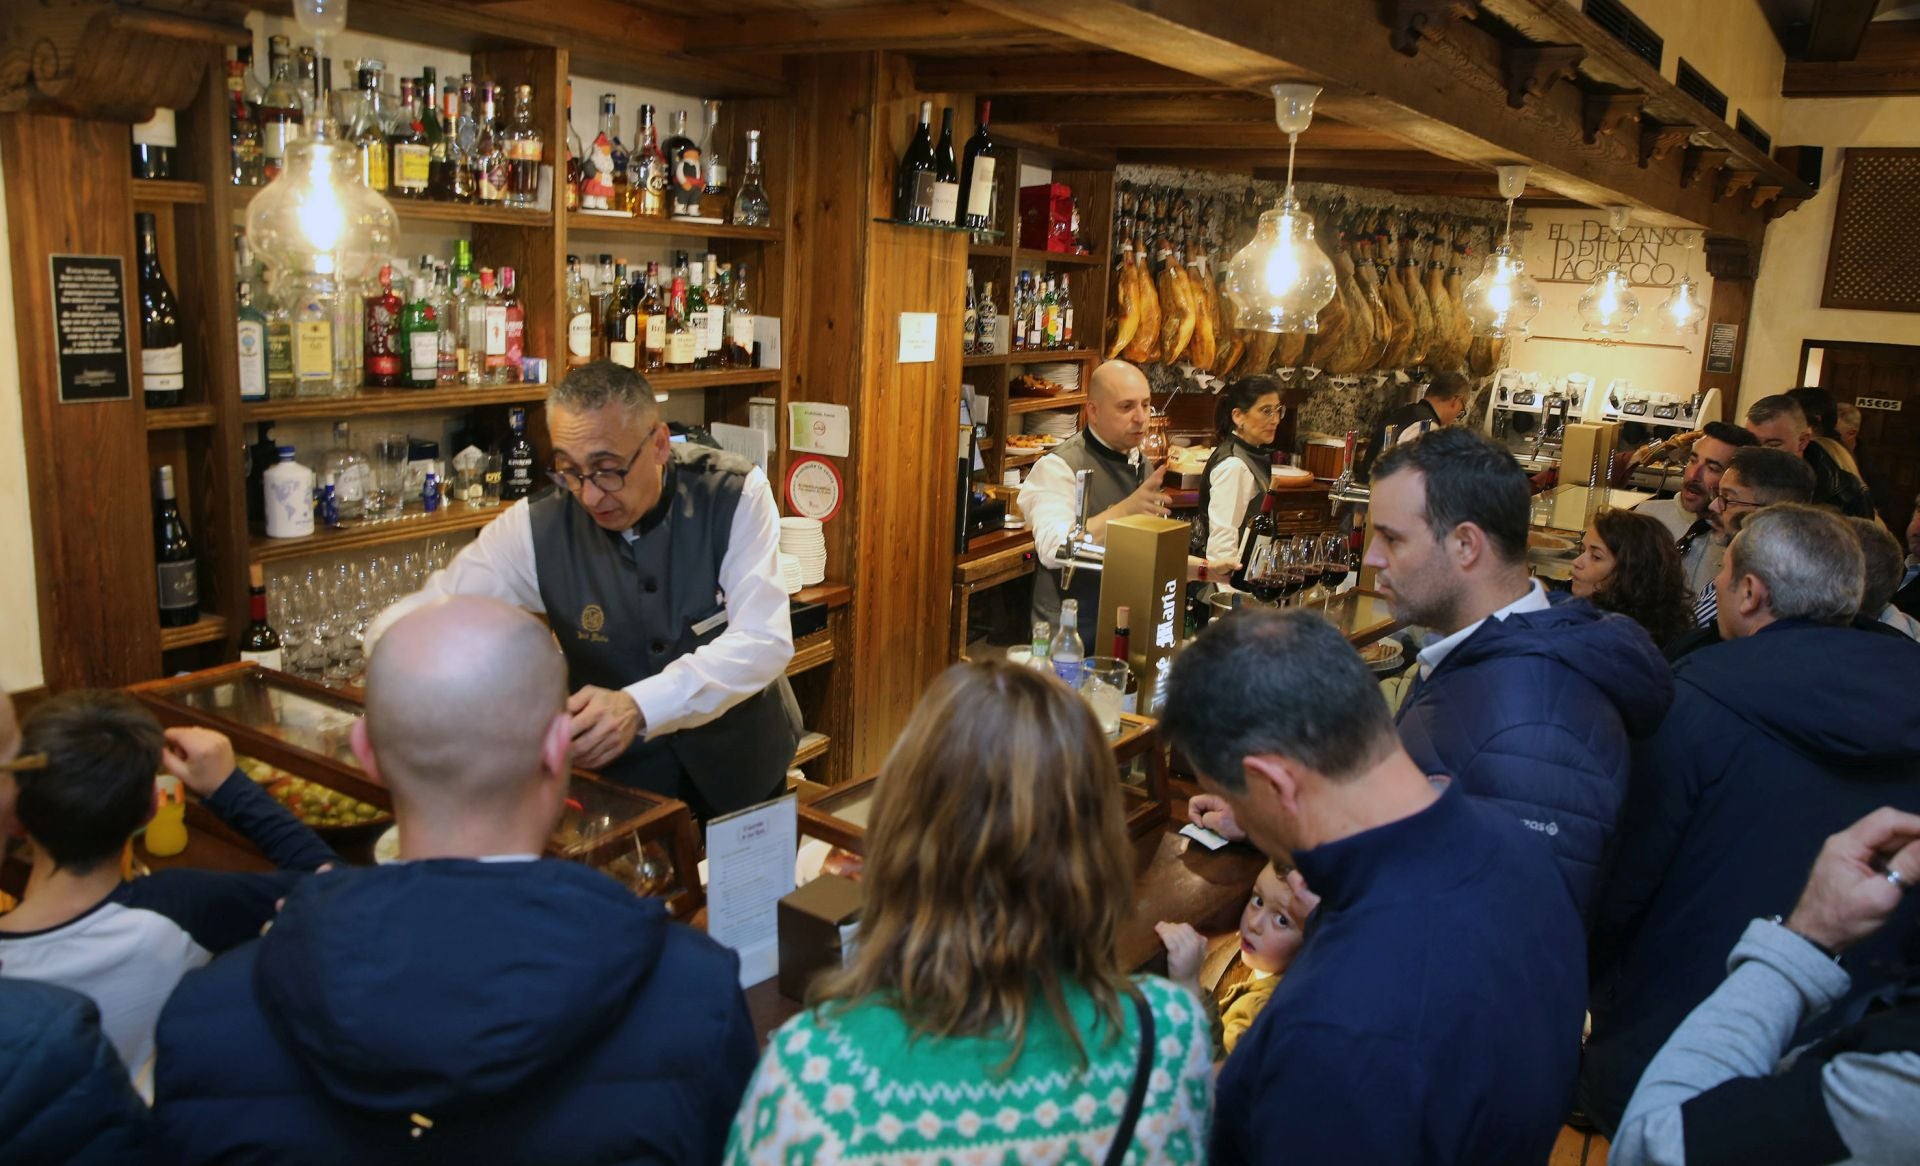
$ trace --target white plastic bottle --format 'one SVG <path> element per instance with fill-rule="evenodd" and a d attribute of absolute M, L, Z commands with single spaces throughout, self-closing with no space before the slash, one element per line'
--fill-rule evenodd
<path fill-rule="evenodd" d="M 1055 673 L 1072 688 L 1079 689 L 1084 658 L 1084 646 L 1077 632 L 1078 600 L 1068 599 L 1062 602 L 1060 625 L 1050 644 L 1050 656 Z"/>
<path fill-rule="evenodd" d="M 278 463 L 263 474 L 266 512 L 266 533 L 270 538 L 294 538 L 312 535 L 315 527 L 313 506 L 315 475 L 313 471 L 295 461 L 296 452 L 293 446 L 283 445 L 278 447 Z"/>

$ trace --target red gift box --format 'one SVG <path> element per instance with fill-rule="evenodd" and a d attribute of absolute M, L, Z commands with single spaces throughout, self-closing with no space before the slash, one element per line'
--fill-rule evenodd
<path fill-rule="evenodd" d="M 1075 252 L 1073 229 L 1074 208 L 1072 192 L 1066 185 L 1058 183 L 1021 187 L 1019 201 L 1021 227 L 1019 244 L 1024 248 L 1066 253 Z"/>

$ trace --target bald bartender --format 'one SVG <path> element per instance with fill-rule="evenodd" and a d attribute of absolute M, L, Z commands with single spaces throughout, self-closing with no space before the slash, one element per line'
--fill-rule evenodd
<path fill-rule="evenodd" d="M 546 615 L 568 665 L 574 763 L 617 781 L 684 800 L 702 821 L 780 794 L 798 739 L 799 716 L 784 674 L 793 653 L 788 598 L 776 575 L 779 518 L 765 473 L 745 459 L 712 448 L 672 443 L 649 385 L 630 368 L 602 361 L 573 370 L 547 399 L 554 487 L 511 505 L 416 594 L 390 607 L 369 630 L 366 647 L 406 612 L 450 595 L 487 595 Z"/>
<path fill-rule="evenodd" d="M 1032 619 L 1058 627 L 1063 598 L 1078 600 L 1078 633 L 1091 654 L 1099 617 L 1098 604 L 1101 575 L 1098 571 L 1075 571 L 1070 587 L 1062 588 L 1062 545 L 1075 521 L 1075 482 L 1078 471 L 1089 469 L 1087 534 L 1094 542 L 1104 544 L 1106 524 L 1114 519 L 1139 515 L 1168 516 L 1171 502 L 1162 487 L 1166 466 L 1149 470 L 1139 451 L 1149 415 L 1149 386 L 1146 377 L 1132 364 L 1115 360 L 1099 365 L 1091 378 L 1085 428 L 1036 462 L 1021 488 L 1018 504 L 1032 531 L 1039 565 L 1034 573 Z"/>

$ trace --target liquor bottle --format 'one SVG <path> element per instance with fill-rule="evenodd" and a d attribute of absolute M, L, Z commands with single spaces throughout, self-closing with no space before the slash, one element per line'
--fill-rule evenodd
<path fill-rule="evenodd" d="M 980 298 L 974 351 L 979 355 L 994 355 L 997 342 L 997 310 L 994 299 L 994 284 L 989 280 L 985 285 L 984 295 Z"/>
<path fill-rule="evenodd" d="M 272 436 L 273 422 L 258 422 L 256 441 L 247 447 L 248 468 L 245 480 L 246 503 L 249 522 L 253 529 L 264 529 L 265 513 L 263 474 L 277 462 L 277 445 Z"/>
<path fill-rule="evenodd" d="M 772 218 L 769 199 L 762 184 L 762 165 L 760 157 L 761 131 L 749 130 L 746 134 L 747 150 L 743 182 L 735 198 L 732 217 L 735 225 L 746 226 L 769 226 Z"/>
<path fill-rule="evenodd" d="M 963 355 L 974 355 L 977 351 L 975 344 L 978 328 L 978 302 L 976 296 L 973 269 L 968 267 L 965 281 L 966 287 L 961 346 Z"/>
<path fill-rule="evenodd" d="M 177 143 L 175 111 L 164 107 L 156 107 L 153 115 L 148 121 L 132 127 L 132 176 L 137 179 L 169 179 L 173 177 L 174 153 Z"/>
<path fill-rule="evenodd" d="M 439 358 L 439 334 L 438 317 L 430 300 L 430 279 L 417 275 L 412 282 L 412 295 L 400 322 L 400 333 L 407 362 L 406 385 L 412 388 L 434 388 L 438 382 Z"/>
<path fill-rule="evenodd" d="M 931 222 L 952 226 L 956 221 L 960 186 L 958 169 L 955 162 L 952 131 L 953 109 L 948 107 L 943 110 L 941 130 L 934 152 L 935 175 L 930 216 Z"/>
<path fill-rule="evenodd" d="M 431 176 L 431 150 L 425 135 L 413 79 L 407 78 L 401 81 L 401 102 L 390 138 L 389 193 L 398 198 L 426 199 Z"/>
<path fill-rule="evenodd" d="M 249 42 L 241 45 L 236 51 L 236 57 L 242 65 L 242 92 L 249 116 L 257 124 L 259 120 L 258 112 L 264 98 L 265 86 L 255 68 L 254 51 L 249 37 Z"/>
<path fill-rule="evenodd" d="M 1064 599 L 1061 605 L 1061 621 L 1049 645 L 1049 653 L 1055 673 L 1072 688 L 1078 689 L 1084 664 L 1084 645 L 1077 631 L 1078 600 Z"/>
<path fill-rule="evenodd" d="M 236 186 L 260 186 L 265 179 L 260 127 L 246 98 L 247 63 L 238 59 L 227 62 L 228 108 L 230 136 L 230 183 Z"/>
<path fill-rule="evenodd" d="M 592 270 L 583 269 L 592 307 L 590 320 L 591 326 L 593 359 L 597 361 L 607 359 L 607 337 L 605 329 L 605 318 L 607 301 L 616 281 L 616 267 L 614 257 L 608 253 L 601 253 L 598 258 L 598 267 Z"/>
<path fill-rule="evenodd" d="M 287 290 L 287 304 L 292 346 L 292 365 L 295 395 L 301 397 L 330 397 L 336 393 L 336 336 L 341 298 L 337 283 L 329 277 L 306 275 L 294 282 Z"/>
<path fill-rule="evenodd" d="M 720 100 L 708 100 L 702 103 L 705 107 L 707 126 L 703 146 L 705 182 L 702 195 L 712 197 L 725 198 L 728 187 L 728 171 L 723 154 L 720 129 Z"/>
<path fill-rule="evenodd" d="M 997 159 L 997 150 L 988 133 L 991 101 L 983 100 L 980 104 L 979 119 L 974 133 L 964 146 L 961 170 L 961 188 L 960 225 L 976 229 L 988 229 L 992 227 Z"/>
<path fill-rule="evenodd" d="M 399 334 L 404 303 L 392 288 L 393 278 L 391 264 L 382 265 L 379 274 L 379 292 L 365 299 L 364 338 L 364 383 L 370 387 L 387 388 L 397 387 L 401 382 L 403 359 L 399 346 Z"/>
<path fill-rule="evenodd" d="M 1238 566 L 1230 576 L 1229 583 L 1236 590 L 1251 591 L 1248 574 L 1277 533 L 1277 523 L 1273 515 L 1275 495 L 1269 490 L 1263 497 L 1260 512 L 1248 526 L 1241 543 Z"/>
<path fill-rule="evenodd" d="M 460 202 L 472 202 L 476 196 L 478 176 L 474 164 L 474 156 L 479 134 L 478 121 L 475 110 L 475 96 L 472 76 L 463 74 L 455 107 L 451 116 L 452 126 L 449 156 L 451 199 Z"/>
<path fill-rule="evenodd" d="M 592 362 L 592 306 L 577 256 L 568 255 L 565 283 L 567 303 L 567 362 L 570 367 L 583 366 Z"/>
<path fill-rule="evenodd" d="M 897 174 L 894 217 L 902 222 L 926 222 L 931 221 L 933 186 L 937 178 L 930 131 L 932 101 L 921 101 L 917 129 L 900 162 Z"/>
<path fill-rule="evenodd" d="M 701 146 L 688 136 L 688 115 L 686 110 L 677 110 L 674 115 L 673 135 L 661 146 L 668 162 L 669 191 L 671 212 L 674 217 L 697 217 L 700 212 L 699 200 L 706 184 Z"/>
<path fill-rule="evenodd" d="M 1116 606 L 1112 656 L 1123 661 L 1130 660 L 1130 607 L 1126 605 Z"/>
<path fill-rule="evenodd" d="M 481 341 L 473 350 L 470 359 L 478 362 L 480 381 L 484 383 L 505 383 L 507 356 L 507 311 L 498 276 L 492 269 L 483 268 L 481 274 L 483 298 L 481 328 L 479 334 Z M 475 383 L 470 375 L 469 383 Z"/>
<path fill-rule="evenodd" d="M 580 209 L 579 185 L 581 178 L 581 167 L 585 157 L 585 148 L 572 120 L 573 85 L 569 79 L 566 92 L 566 124 L 567 128 L 563 199 L 563 209 L 570 211 Z"/>
<path fill-rule="evenodd" d="M 436 381 L 439 386 L 451 386 L 459 383 L 460 329 L 463 318 L 458 309 L 458 300 L 452 275 L 444 264 L 435 264 L 432 290 L 432 304 L 438 328 L 438 343 Z"/>
<path fill-rule="evenodd" d="M 363 184 L 376 191 L 384 192 L 389 189 L 389 147 L 379 90 L 382 71 L 381 63 L 374 60 L 362 61 L 358 76 L 360 94 L 347 134 L 360 163 L 360 176 Z"/>
<path fill-rule="evenodd" d="M 161 268 L 157 251 L 155 215 L 143 212 L 136 215 L 140 295 L 142 380 L 145 403 L 150 409 L 181 405 L 185 387 L 183 335 L 174 294 Z"/>
<path fill-rule="evenodd" d="M 1022 271 L 1013 283 L 1011 311 L 1011 350 L 1022 351 L 1027 347 L 1028 321 L 1030 309 L 1027 293 L 1028 274 Z"/>
<path fill-rule="evenodd" d="M 422 130 L 429 149 L 427 198 L 443 200 L 452 200 L 452 169 L 457 152 L 451 140 L 452 124 L 442 119 L 441 95 L 436 70 L 430 66 L 423 68 L 419 84 Z"/>
<path fill-rule="evenodd" d="M 480 114 L 475 143 L 470 161 L 470 169 L 474 177 L 475 201 L 485 205 L 502 205 L 508 197 L 510 180 L 508 162 L 496 120 L 496 91 L 491 82 L 482 84 Z"/>
<path fill-rule="evenodd" d="M 1074 309 L 1070 289 L 1070 276 L 1063 274 L 1060 278 L 1060 289 L 1058 293 L 1058 299 L 1060 318 L 1060 326 L 1059 347 L 1067 349 L 1074 348 Z"/>
<path fill-rule="evenodd" d="M 643 103 L 639 111 L 639 124 L 626 175 L 626 209 L 634 215 L 659 218 L 668 216 L 670 210 L 668 161 L 661 148 L 655 118 L 655 106 Z"/>
<path fill-rule="evenodd" d="M 536 450 L 526 435 L 526 414 L 524 408 L 515 407 L 509 410 L 510 437 L 503 452 L 505 471 L 501 495 L 504 500 L 510 502 L 525 498 L 534 491 Z"/>
<path fill-rule="evenodd" d="M 242 401 L 263 401 L 269 399 L 269 387 L 267 361 L 267 319 L 253 304 L 251 282 L 242 278 L 237 284 L 237 348 L 239 379 L 239 396 Z"/>
<path fill-rule="evenodd" d="M 337 420 L 332 429 L 334 444 L 322 458 L 322 474 L 335 483 L 335 503 L 339 520 L 358 521 L 365 515 L 372 484 L 371 466 L 367 458 L 353 447 L 350 423 Z"/>
<path fill-rule="evenodd" d="M 1060 348 L 1061 322 L 1059 302 L 1054 279 L 1045 280 L 1041 301 L 1042 307 L 1042 331 L 1041 346 L 1050 349 Z"/>
<path fill-rule="evenodd" d="M 1045 330 L 1046 305 L 1044 292 L 1037 278 L 1028 273 L 1028 327 L 1026 347 L 1031 350 L 1040 350 L 1046 346 Z"/>
<path fill-rule="evenodd" d="M 279 670 L 283 668 L 282 643 L 277 631 L 268 623 L 268 606 L 264 571 L 261 563 L 255 562 L 249 566 L 249 594 L 250 622 L 243 631 L 239 646 L 239 658 L 244 663 L 253 663 L 264 668 Z"/>
<path fill-rule="evenodd" d="M 647 283 L 639 311 L 644 320 L 643 342 L 645 371 L 652 372 L 665 368 L 668 306 L 663 298 L 657 262 L 648 262 Z"/>
<path fill-rule="evenodd" d="M 199 617 L 197 586 L 197 562 L 192 540 L 180 512 L 176 497 L 174 468 L 168 464 L 157 469 L 157 498 L 154 523 L 154 545 L 156 556 L 160 624 L 164 627 L 183 627 L 195 623 Z"/>
<path fill-rule="evenodd" d="M 711 355 L 708 346 L 710 336 L 707 299 L 705 289 L 704 264 L 697 263 L 692 266 L 685 301 L 685 317 L 692 334 L 694 353 L 693 368 L 706 370 L 711 367 Z"/>
<path fill-rule="evenodd" d="M 607 340 L 607 360 L 627 368 L 636 368 L 639 360 L 640 337 L 635 298 L 637 291 L 629 282 L 625 260 L 621 259 L 616 267 L 616 278 L 614 292 L 608 299 L 603 329 Z"/>
<path fill-rule="evenodd" d="M 320 83 L 318 54 L 312 46 L 301 46 L 295 53 L 294 82 L 303 113 L 304 134 L 311 135 L 318 132 L 317 118 L 327 115 L 319 108 L 319 95 Z"/>
<path fill-rule="evenodd" d="M 515 268 L 502 266 L 501 271 L 505 340 L 505 352 L 500 383 L 519 383 L 523 377 L 525 322 L 525 306 L 517 294 Z"/>
<path fill-rule="evenodd" d="M 271 538 L 296 538 L 311 535 L 314 531 L 315 473 L 297 462 L 295 447 L 281 444 L 277 449 L 277 462 L 263 475 L 266 515 L 265 533 Z"/>
<path fill-rule="evenodd" d="M 296 381 L 293 364 L 294 344 L 289 302 L 285 297 L 269 295 L 266 300 L 266 372 L 269 398 L 277 400 L 292 398 L 297 395 Z"/>
<path fill-rule="evenodd" d="M 727 348 L 730 367 L 742 369 L 756 367 L 754 355 L 754 316 L 749 295 L 749 269 L 746 263 L 734 265 L 732 276 L 732 286 L 727 325 Z"/>
<path fill-rule="evenodd" d="M 472 269 L 470 241 L 463 239 L 455 240 L 455 252 L 452 266 L 453 296 L 452 324 L 456 381 L 469 383 L 470 355 L 484 336 L 484 314 L 476 318 L 476 312 L 481 311 L 483 304 L 479 296 L 479 282 Z"/>
<path fill-rule="evenodd" d="M 1042 672 L 1052 673 L 1052 666 L 1048 656 L 1052 632 L 1047 622 L 1043 620 L 1034 620 L 1031 627 L 1029 667 Z"/>
<path fill-rule="evenodd" d="M 305 105 L 299 93 L 289 52 L 289 39 L 283 35 L 270 36 L 271 81 L 262 93 L 258 116 L 261 131 L 265 179 L 270 182 L 278 177 L 284 161 L 286 146 L 301 135 L 305 117 Z"/>
<path fill-rule="evenodd" d="M 697 346 L 693 330 L 687 318 L 687 289 L 683 279 L 676 277 L 672 282 L 667 314 L 664 363 L 668 372 L 690 372 L 694 367 L 697 354 Z"/>
<path fill-rule="evenodd" d="M 515 87 L 514 112 L 504 134 L 504 148 L 508 161 L 509 173 L 507 205 L 531 209 L 537 201 L 540 166 L 543 158 L 543 140 L 533 120 L 531 85 L 521 84 Z"/>
<path fill-rule="evenodd" d="M 705 344 L 708 368 L 721 369 L 728 367 L 726 352 L 726 327 L 728 291 L 723 268 L 718 267 L 716 255 L 709 253 L 706 257 L 707 340 Z"/>
<path fill-rule="evenodd" d="M 600 100 L 599 136 L 595 143 L 596 156 L 594 160 L 603 170 L 610 166 L 610 172 L 602 174 L 603 180 L 610 182 L 613 187 L 607 208 L 633 214 L 629 152 L 618 132 L 619 121 L 615 94 L 605 93 Z M 602 149 L 600 138 L 605 138 L 604 149 L 608 159 L 604 162 L 596 155 Z"/>

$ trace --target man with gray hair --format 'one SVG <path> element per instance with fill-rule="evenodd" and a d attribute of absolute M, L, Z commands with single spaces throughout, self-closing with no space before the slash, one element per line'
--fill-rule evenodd
<path fill-rule="evenodd" d="M 1725 642 L 1696 651 L 1675 665 L 1675 701 L 1658 731 L 1636 751 L 1634 774 L 1618 831 L 1619 850 L 1595 912 L 1592 935 L 1592 1030 L 1582 1074 L 1582 1102 L 1589 1116 L 1610 1135 L 1647 1063 L 1685 1016 L 1719 985 L 1725 956 L 1751 918 L 1786 909 L 1825 838 L 1882 805 L 1920 813 L 1920 704 L 1888 697 L 1920 690 L 1920 644 L 1849 627 L 1861 599 L 1865 569 L 1860 544 L 1843 519 L 1820 507 L 1782 503 L 1756 510 L 1743 520 L 1721 564 L 1716 620 Z M 1855 994 L 1871 992 L 1885 980 L 1875 963 L 1894 954 L 1907 917 L 1857 950 Z"/>
<path fill-rule="evenodd" d="M 1872 501 L 1863 482 L 1838 463 L 1821 443 L 1800 402 L 1786 393 L 1759 398 L 1747 410 L 1745 427 L 1764 447 L 1782 450 L 1805 460 L 1818 479 L 1813 502 L 1836 508 L 1846 515 L 1869 518 L 1874 517 Z"/>
<path fill-rule="evenodd" d="M 669 919 L 664 905 L 583 864 L 540 857 L 568 805 L 573 719 L 567 710 L 567 666 L 545 628 L 527 614 L 490 597 L 433 600 L 393 623 L 369 660 L 366 717 L 353 728 L 351 749 L 368 776 L 391 790 L 399 839 L 399 862 L 314 876 L 289 895 L 270 932 L 182 981 L 160 1016 L 156 1115 L 170 1160 L 529 1162 L 717 1162 L 757 1052 L 734 953 Z"/>
<path fill-rule="evenodd" d="M 701 821 L 781 794 L 798 739 L 798 714 L 784 672 L 793 654 L 788 599 L 777 573 L 779 518 L 765 473 L 743 458 L 708 447 L 673 443 L 646 381 L 628 367 L 602 361 L 572 370 L 547 400 L 550 488 L 507 509 L 416 595 L 394 605 L 368 630 L 368 650 L 396 620 L 422 605 L 450 595 L 487 595 L 545 615 L 566 657 L 574 760 L 613 779 L 686 801 Z"/>

